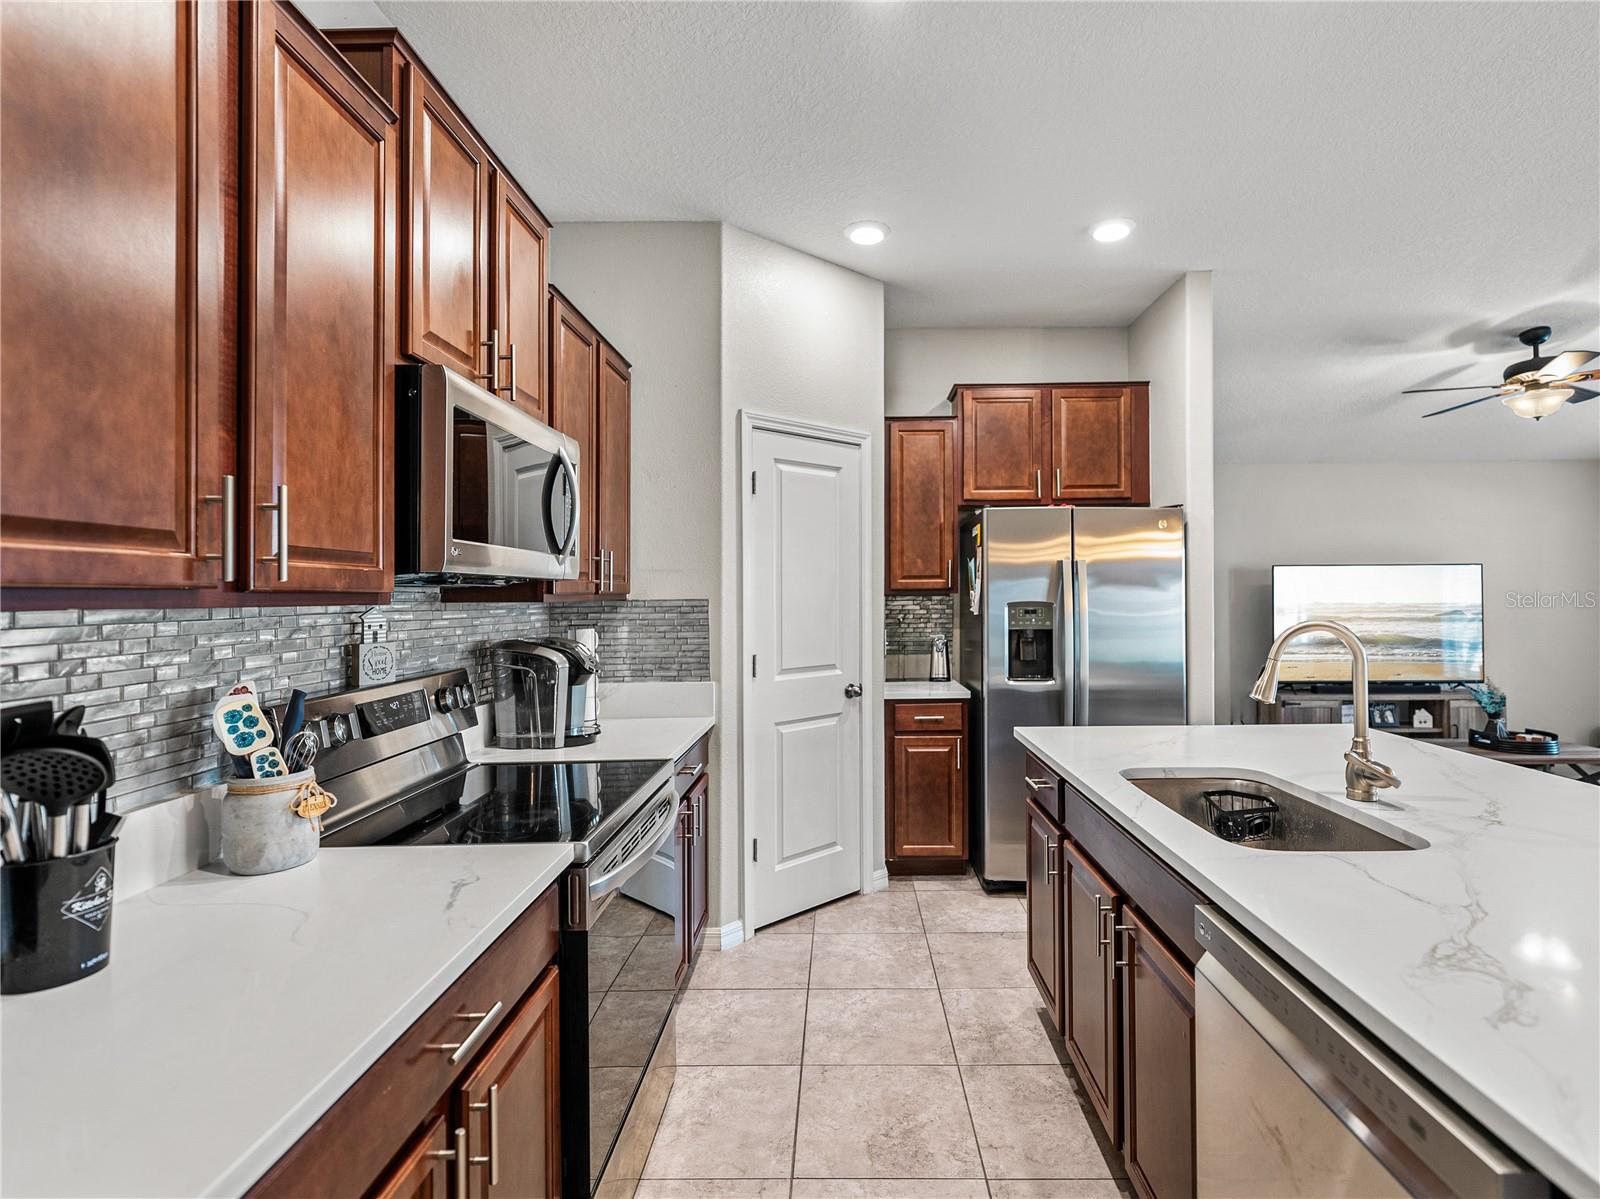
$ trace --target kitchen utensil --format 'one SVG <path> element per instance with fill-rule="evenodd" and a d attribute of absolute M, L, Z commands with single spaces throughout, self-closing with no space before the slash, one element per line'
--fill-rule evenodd
<path fill-rule="evenodd" d="M 302 728 L 304 724 L 307 693 L 297 688 L 291 691 L 280 720 L 280 744 L 286 745 Z"/>
<path fill-rule="evenodd" d="M 102 803 L 100 812 L 94 823 L 92 834 L 92 845 L 97 848 L 104 846 L 116 835 L 117 830 L 123 821 L 123 817 L 111 812 Z"/>
<path fill-rule="evenodd" d="M 8 795 L 0 812 L 0 845 L 3 845 L 5 860 L 9 863 L 15 863 L 27 860 L 19 831 L 17 813 Z"/>
<path fill-rule="evenodd" d="M 48 816 L 48 857 L 63 857 L 69 853 L 71 810 L 73 804 L 103 790 L 109 782 L 110 774 L 105 761 L 103 745 L 86 737 L 45 736 L 29 748 L 14 751 L 0 760 L 0 786 L 20 798 L 44 805 Z M 92 743 L 100 752 L 93 752 L 85 743 Z"/>
<path fill-rule="evenodd" d="M 93 822 L 92 799 L 73 804 L 70 810 L 70 852 L 81 852 L 90 848 Z"/>
<path fill-rule="evenodd" d="M 288 768 L 280 751 L 274 745 L 253 751 L 248 758 L 252 775 L 255 779 L 268 779 L 281 778 L 289 773 Z"/>
<path fill-rule="evenodd" d="M 51 730 L 51 734 L 73 736 L 80 735 L 82 722 L 86 714 L 86 707 L 80 704 L 67 709 L 55 717 Z"/>
<path fill-rule="evenodd" d="M 22 703 L 9 706 L 0 711 L 0 752 L 9 753 L 14 749 L 21 748 L 38 738 L 49 734 L 53 717 L 53 706 L 49 700 Z"/>
<path fill-rule="evenodd" d="M 288 737 L 284 751 L 285 762 L 292 773 L 307 769 L 312 765 L 320 748 L 320 740 L 314 731 L 302 728 Z"/>
<path fill-rule="evenodd" d="M 213 728 L 229 752 L 238 756 L 273 744 L 274 737 L 268 718 L 252 689 L 246 684 L 238 684 L 213 709 Z"/>

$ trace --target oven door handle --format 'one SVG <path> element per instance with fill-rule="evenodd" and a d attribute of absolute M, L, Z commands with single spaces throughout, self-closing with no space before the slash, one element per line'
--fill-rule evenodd
<path fill-rule="evenodd" d="M 588 882 L 588 900 L 591 907 L 606 895 L 621 888 L 654 854 L 672 833 L 676 823 L 677 807 L 671 782 L 651 798 L 650 805 L 656 805 L 665 797 L 674 801 L 664 805 L 656 821 L 656 825 L 642 840 L 633 853 L 612 869 Z"/>

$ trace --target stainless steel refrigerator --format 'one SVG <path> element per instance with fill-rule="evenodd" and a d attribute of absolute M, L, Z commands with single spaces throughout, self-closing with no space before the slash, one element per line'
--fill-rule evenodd
<path fill-rule="evenodd" d="M 1186 620 L 1184 519 L 1181 508 L 990 507 L 966 513 L 961 528 L 961 577 L 958 592 L 960 678 L 973 694 L 970 732 L 971 843 L 975 871 L 988 883 L 1021 883 L 1026 872 L 1024 753 L 1012 730 L 1024 726 L 1185 724 L 1186 718 Z"/>

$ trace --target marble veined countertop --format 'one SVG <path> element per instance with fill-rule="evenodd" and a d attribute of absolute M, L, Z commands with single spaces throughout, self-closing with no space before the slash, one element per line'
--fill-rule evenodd
<path fill-rule="evenodd" d="M 970 691 L 962 683 L 951 681 L 894 680 L 885 682 L 883 696 L 886 701 L 929 700 L 964 700 L 970 698 Z"/>
<path fill-rule="evenodd" d="M 0 999 L 0 1162 L 0 1192 L 7 1196 L 236 1196 L 263 1174 L 567 867 L 572 851 L 565 844 L 327 848 L 306 866 L 262 877 L 231 876 L 220 864 L 179 877 L 114 906 L 111 964 L 98 974 L 62 988 Z"/>
<path fill-rule="evenodd" d="M 1373 804 L 1351 804 L 1343 798 L 1343 755 L 1351 735 L 1347 726 L 1193 726 L 1189 727 L 1018 728 L 1017 738 L 1392 1051 L 1551 1180 L 1574 1196 L 1600 1194 L 1600 788 L 1386 733 L 1374 732 L 1374 757 L 1392 766 L 1404 785 Z M 1137 789 L 1120 772 L 1138 768 L 1277 776 L 1427 840 L 1429 847 L 1412 851 L 1349 853 L 1265 852 L 1223 842 Z"/>

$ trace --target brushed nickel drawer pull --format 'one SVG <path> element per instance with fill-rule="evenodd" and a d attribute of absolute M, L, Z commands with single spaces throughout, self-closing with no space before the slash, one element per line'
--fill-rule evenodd
<path fill-rule="evenodd" d="M 705 768 L 705 763 L 698 763 L 691 766 L 683 766 L 678 769 L 677 774 L 681 776 L 686 776 L 696 780 Z"/>
<path fill-rule="evenodd" d="M 490 1025 L 502 1010 L 504 1004 L 498 1000 L 487 1012 L 458 1013 L 456 1019 L 477 1020 L 477 1024 L 462 1041 L 453 1043 L 439 1043 L 427 1044 L 424 1048 L 451 1053 L 449 1060 L 452 1064 L 457 1064 L 466 1057 L 487 1032 Z"/>
<path fill-rule="evenodd" d="M 1053 786 L 1053 780 L 1040 780 L 1025 776 L 1024 781 L 1034 793 L 1051 789 Z"/>
<path fill-rule="evenodd" d="M 942 722 L 946 720 L 948 716 L 942 715 L 926 715 L 921 714 L 912 716 L 914 721 L 935 721 Z"/>

